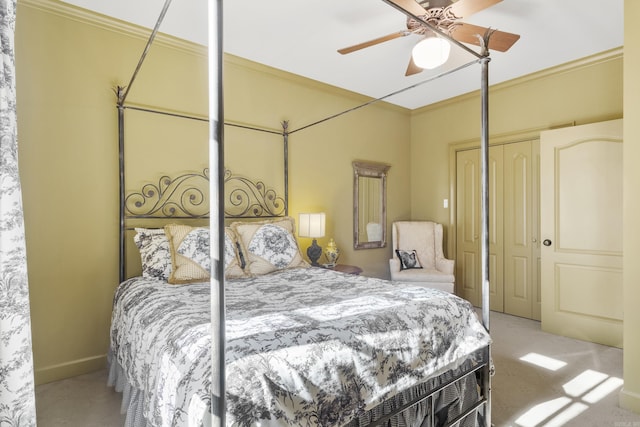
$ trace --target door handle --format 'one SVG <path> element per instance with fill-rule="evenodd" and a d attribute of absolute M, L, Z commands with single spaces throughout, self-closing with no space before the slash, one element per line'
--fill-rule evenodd
<path fill-rule="evenodd" d="M 545 239 L 543 242 L 544 245 L 546 246 L 550 246 L 552 243 L 552 241 L 548 239 Z"/>

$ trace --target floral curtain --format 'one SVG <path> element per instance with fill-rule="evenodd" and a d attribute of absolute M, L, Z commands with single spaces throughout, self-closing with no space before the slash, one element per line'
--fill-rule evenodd
<path fill-rule="evenodd" d="M 29 300 L 21 190 L 18 169 L 14 39 L 16 11 L 16 0 L 0 0 L 0 182 L 0 426 L 36 426 L 34 383 Z"/>

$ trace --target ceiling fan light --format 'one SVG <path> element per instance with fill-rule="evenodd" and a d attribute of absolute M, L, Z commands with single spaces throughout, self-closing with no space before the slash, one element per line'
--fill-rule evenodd
<path fill-rule="evenodd" d="M 446 40 L 440 37 L 427 37 L 416 44 L 412 50 L 412 57 L 415 64 L 417 66 L 424 69 L 434 69 L 444 64 L 448 59 L 450 51 L 450 43 Z"/>

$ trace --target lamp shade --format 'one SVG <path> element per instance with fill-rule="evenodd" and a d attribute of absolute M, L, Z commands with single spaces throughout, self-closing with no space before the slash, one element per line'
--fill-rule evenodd
<path fill-rule="evenodd" d="M 415 64 L 419 67 L 425 69 L 434 69 L 444 64 L 448 59 L 450 52 L 450 43 L 446 40 L 440 37 L 435 36 L 431 36 L 422 40 L 415 45 L 412 51 L 412 57 Z"/>
<path fill-rule="evenodd" d="M 301 237 L 306 237 L 315 238 L 324 237 L 325 233 L 325 213 L 299 213 L 298 235 Z"/>

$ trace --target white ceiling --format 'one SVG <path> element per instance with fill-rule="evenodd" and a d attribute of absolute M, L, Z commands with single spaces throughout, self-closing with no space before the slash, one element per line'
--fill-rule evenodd
<path fill-rule="evenodd" d="M 412 109 L 480 89 L 480 68 L 475 64 L 431 82 L 436 75 L 473 60 L 474 56 L 454 46 L 449 62 L 438 69 L 408 77 L 404 76 L 412 46 L 420 39 L 416 35 L 393 40 L 343 56 L 337 53 L 337 49 L 405 29 L 405 15 L 380 0 L 235 0 L 223 2 L 224 50 L 231 54 L 378 99 L 422 82 L 428 82 L 388 98 L 388 102 Z M 474 15 L 463 21 L 522 35 L 508 52 L 491 52 L 489 83 L 494 84 L 623 45 L 623 0 L 505 0 Z M 202 44 L 207 45 L 207 1 L 173 0 L 159 31 Z M 153 29 L 165 0 L 66 0 L 72 4 Z"/>

